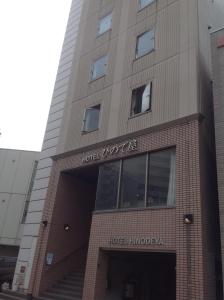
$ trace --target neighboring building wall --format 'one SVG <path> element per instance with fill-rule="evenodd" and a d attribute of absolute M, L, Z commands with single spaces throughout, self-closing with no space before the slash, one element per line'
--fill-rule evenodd
<path fill-rule="evenodd" d="M 224 271 L 224 28 L 213 33 L 211 37 L 212 47 L 213 78 L 213 84 L 214 88 L 213 92 L 214 100 L 214 112 L 215 124 L 216 146 L 216 156 L 217 166 L 218 184 L 219 202 L 220 224 L 221 234 L 222 256 L 222 265 Z"/>
<path fill-rule="evenodd" d="M 24 227 L 22 240 L 13 283 L 13 289 L 27 289 L 29 284 L 29 280 L 38 236 L 44 203 L 48 186 L 49 179 L 51 171 L 52 161 L 50 157 L 55 154 L 58 141 L 58 137 L 60 133 L 62 117 L 64 112 L 64 107 L 66 98 L 69 97 L 68 92 L 68 87 L 70 84 L 70 75 L 74 67 L 73 64 L 73 59 L 79 26 L 80 17 L 82 9 L 82 0 L 74 0 L 72 4 L 68 22 L 63 46 L 56 79 L 46 130 L 41 154 L 38 165 L 28 213 L 25 226 Z M 21 275 L 20 271 L 22 265 L 26 268 L 26 272 Z"/>
<path fill-rule="evenodd" d="M 26 203 L 29 199 L 30 184 L 36 163 L 35 163 L 39 158 L 39 152 L 24 151 L 18 150 L 0 149 L 0 255 L 7 255 L 6 247 L 1 251 L 2 246 L 19 246 L 21 241 L 23 226 L 23 217 L 26 207 Z M 9 252 L 8 255 L 12 255 Z"/>

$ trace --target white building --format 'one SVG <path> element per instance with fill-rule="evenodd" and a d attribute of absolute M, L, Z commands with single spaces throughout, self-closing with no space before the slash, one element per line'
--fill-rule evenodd
<path fill-rule="evenodd" d="M 16 257 L 18 254 L 20 244 L 29 201 L 32 184 L 39 156 L 39 152 L 15 150 L 4 149 L 0 149 L 0 256 L 11 256 Z"/>

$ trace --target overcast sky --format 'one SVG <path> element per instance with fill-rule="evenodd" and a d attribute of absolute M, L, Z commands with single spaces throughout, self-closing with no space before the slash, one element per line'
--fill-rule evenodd
<path fill-rule="evenodd" d="M 0 0 L 0 34 L 1 38 L 0 55 L 0 133 L 0 148 L 11 148 L 27 150 L 40 150 L 46 125 L 48 113 L 62 45 L 71 2 L 71 0 Z"/>

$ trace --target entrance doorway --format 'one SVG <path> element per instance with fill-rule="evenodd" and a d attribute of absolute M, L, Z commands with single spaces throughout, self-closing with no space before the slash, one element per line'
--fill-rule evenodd
<path fill-rule="evenodd" d="M 165 300 L 176 300 L 176 273 L 175 269 L 176 261 L 176 255 L 171 253 L 151 253 L 129 252 L 116 252 L 114 251 L 109 253 L 109 259 L 107 285 L 106 296 L 105 300 Z"/>
<path fill-rule="evenodd" d="M 49 227 L 49 233 L 44 265 L 44 271 L 41 277 L 40 287 L 40 291 L 44 291 L 51 287 L 55 282 L 81 269 L 84 273 L 88 248 L 92 217 L 92 213 L 94 209 L 95 203 L 98 174 L 98 166 L 95 166 L 65 171 L 60 174 L 57 186 L 57 190 L 52 218 Z"/>

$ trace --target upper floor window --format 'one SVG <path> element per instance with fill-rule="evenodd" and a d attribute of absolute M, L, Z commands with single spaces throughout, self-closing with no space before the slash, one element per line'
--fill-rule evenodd
<path fill-rule="evenodd" d="M 155 37 L 154 30 L 149 30 L 151 31 L 147 31 L 137 37 L 136 54 L 136 58 L 140 57 L 150 52 L 154 49 L 154 43 Z"/>
<path fill-rule="evenodd" d="M 152 89 L 152 82 L 151 82 L 147 85 L 145 85 L 135 89 L 132 91 L 131 110 L 131 116 L 149 111 L 151 108 Z"/>
<path fill-rule="evenodd" d="M 139 0 L 139 9 L 143 9 L 144 8 L 156 0 Z"/>
<path fill-rule="evenodd" d="M 97 106 L 94 106 L 87 108 L 84 115 L 83 126 L 83 132 L 90 132 L 98 129 L 99 127 L 99 123 L 100 109 L 100 105 L 95 105 Z"/>
<path fill-rule="evenodd" d="M 99 20 L 98 31 L 98 35 L 100 35 L 106 32 L 111 29 L 112 21 L 112 13 L 110 13 Z"/>
<path fill-rule="evenodd" d="M 101 165 L 100 168 L 97 188 L 96 205 L 96 210 L 105 210 L 119 208 L 129 208 L 160 207 L 158 206 L 166 207 L 175 206 L 175 179 L 176 169 L 175 171 L 176 160 L 175 149 L 171 148 L 169 149 L 137 156 Z"/>
<path fill-rule="evenodd" d="M 92 74 L 92 78 L 93 80 L 98 78 L 106 74 L 107 64 L 107 56 L 104 56 L 100 58 L 93 63 L 92 70 L 91 69 Z"/>

